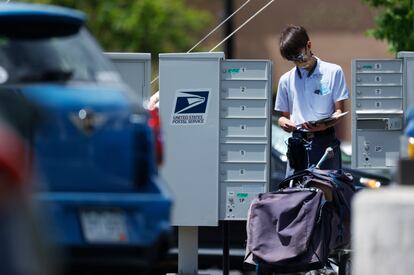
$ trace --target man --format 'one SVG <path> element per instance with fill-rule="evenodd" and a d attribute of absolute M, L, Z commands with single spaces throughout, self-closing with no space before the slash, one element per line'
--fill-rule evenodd
<path fill-rule="evenodd" d="M 302 26 L 289 25 L 282 31 L 280 39 L 280 52 L 282 57 L 296 64 L 294 68 L 282 75 L 279 82 L 276 100 L 275 109 L 281 114 L 278 122 L 281 128 L 288 132 L 292 132 L 293 139 L 289 139 L 289 164 L 287 170 L 287 175 L 291 175 L 295 170 L 303 169 L 310 165 L 317 164 L 325 152 L 327 147 L 333 147 L 334 157 L 326 161 L 321 165 L 321 169 L 341 169 L 341 162 L 340 143 L 335 134 L 334 125 L 341 119 L 337 116 L 344 112 L 344 101 L 349 98 L 349 94 L 341 67 L 337 65 L 323 61 L 313 55 L 311 48 L 312 45 L 306 30 Z M 306 149 L 295 150 L 295 140 L 306 144 Z M 315 122 L 328 117 L 333 117 L 329 122 Z M 297 159 L 303 159 L 302 165 L 297 165 Z"/>

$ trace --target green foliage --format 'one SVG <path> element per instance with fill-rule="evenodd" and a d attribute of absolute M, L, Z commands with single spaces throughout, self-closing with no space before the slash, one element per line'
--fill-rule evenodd
<path fill-rule="evenodd" d="M 377 28 L 368 31 L 369 35 L 381 40 L 385 40 L 389 43 L 390 49 L 393 53 L 400 51 L 414 51 L 414 0 L 362 0 L 373 7 L 380 8 L 380 13 L 376 19 Z"/>
<path fill-rule="evenodd" d="M 25 0 L 28 2 L 51 4 L 74 8 L 83 11 L 88 17 L 88 27 L 95 36 L 106 51 L 143 52 L 151 52 L 155 58 L 161 52 L 180 52 L 187 51 L 200 38 L 202 33 L 209 25 L 211 21 L 211 16 L 208 12 L 193 9 L 187 6 L 183 0 L 65 0 Z"/>

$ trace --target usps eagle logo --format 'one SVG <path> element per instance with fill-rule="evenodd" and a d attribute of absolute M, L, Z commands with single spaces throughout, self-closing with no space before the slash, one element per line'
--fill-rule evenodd
<path fill-rule="evenodd" d="M 204 124 L 206 120 L 206 114 L 209 95 L 209 91 L 177 91 L 173 114 L 172 123 L 174 125 L 187 125 Z"/>

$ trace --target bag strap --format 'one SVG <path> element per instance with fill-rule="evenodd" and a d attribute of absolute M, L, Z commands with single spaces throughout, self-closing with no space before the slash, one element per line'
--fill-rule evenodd
<path fill-rule="evenodd" d="M 301 179 L 303 176 L 311 174 L 309 173 L 311 172 L 307 169 L 303 170 L 301 170 L 290 176 L 286 178 L 282 181 L 279 184 L 280 187 L 278 188 L 284 188 L 289 186 L 289 182 L 292 180 L 299 179 Z"/>
<path fill-rule="evenodd" d="M 338 197 L 338 201 L 340 204 L 345 206 L 349 212 L 351 211 L 350 207 L 346 201 L 346 200 L 342 192 L 341 191 L 345 189 L 344 184 L 347 184 L 355 193 L 355 189 L 351 187 L 354 187 L 349 185 L 348 184 L 341 181 L 336 178 L 332 178 L 332 180 L 335 184 L 337 186 L 337 190 L 335 190 L 335 194 L 336 193 Z"/>

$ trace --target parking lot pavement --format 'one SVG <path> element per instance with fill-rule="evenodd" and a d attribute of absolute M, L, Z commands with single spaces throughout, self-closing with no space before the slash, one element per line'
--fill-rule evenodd
<path fill-rule="evenodd" d="M 217 275 L 221 275 L 223 274 L 222 270 L 218 269 L 210 269 L 208 270 L 202 270 L 198 273 L 202 274 Z M 233 270 L 229 272 L 229 275 L 252 275 L 256 273 L 254 272 L 243 272 L 235 270 Z"/>
<path fill-rule="evenodd" d="M 222 270 L 218 269 L 209 269 L 205 270 L 199 270 L 198 274 L 203 275 L 221 275 L 223 274 Z M 253 275 L 256 273 L 252 271 L 244 272 L 239 271 L 235 270 L 231 270 L 229 273 L 229 275 Z M 168 273 L 165 275 L 175 275 L 175 273 Z"/>

